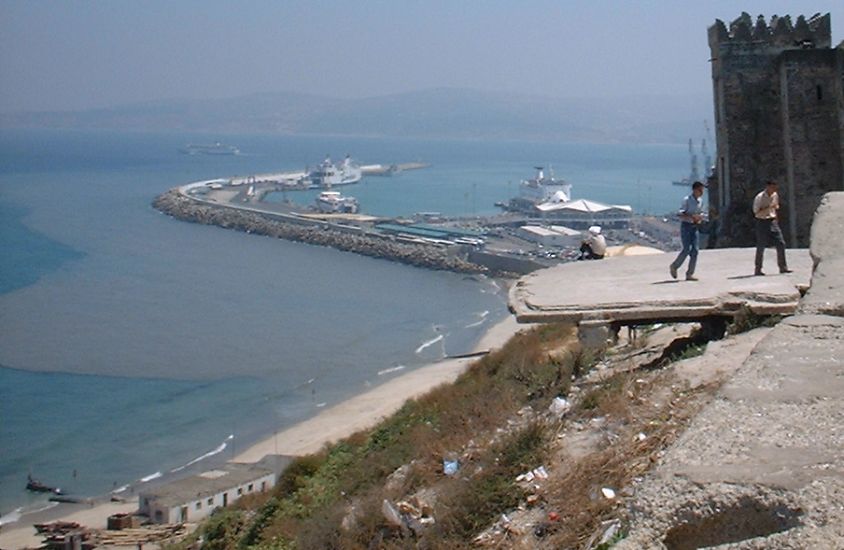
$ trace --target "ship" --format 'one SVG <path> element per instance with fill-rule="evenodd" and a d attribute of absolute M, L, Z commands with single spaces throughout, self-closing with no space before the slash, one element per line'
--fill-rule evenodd
<path fill-rule="evenodd" d="M 533 178 L 522 180 L 519 185 L 519 193 L 517 197 L 512 198 L 506 203 L 497 203 L 497 205 L 507 210 L 526 212 L 531 212 L 537 205 L 550 202 L 559 203 L 569 202 L 571 198 L 571 184 L 564 180 L 555 177 L 553 169 L 549 167 L 546 175 L 545 167 L 535 166 L 536 173 Z"/>
<path fill-rule="evenodd" d="M 315 170 L 309 171 L 304 178 L 308 181 L 311 187 L 330 189 L 332 186 L 352 184 L 360 181 L 362 177 L 362 171 L 360 167 L 352 161 L 351 157 L 347 155 L 344 160 L 339 166 L 332 162 L 330 156 L 327 155 L 323 162 L 319 164 Z"/>
<path fill-rule="evenodd" d="M 240 154 L 240 150 L 236 147 L 232 145 L 227 145 L 218 141 L 212 144 L 188 144 L 180 150 L 182 153 L 190 155 L 236 155 Z"/>
<path fill-rule="evenodd" d="M 340 213 L 353 214 L 359 212 L 359 206 L 358 202 L 354 197 L 344 196 L 336 191 L 323 191 L 316 199 L 316 205 L 320 212 L 327 213 Z"/>

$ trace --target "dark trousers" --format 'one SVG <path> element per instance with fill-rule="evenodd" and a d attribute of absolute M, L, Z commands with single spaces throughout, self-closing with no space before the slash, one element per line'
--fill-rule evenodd
<path fill-rule="evenodd" d="M 756 272 L 760 272 L 762 269 L 765 249 L 772 245 L 776 247 L 777 255 L 777 261 L 780 271 L 786 270 L 787 266 L 785 254 L 785 242 L 778 223 L 775 219 L 760 219 L 756 218 L 756 245 L 755 268 Z"/>
<path fill-rule="evenodd" d="M 592 260 L 603 259 L 605 255 L 594 253 L 591 246 L 587 243 L 583 243 L 580 248 L 581 254 L 579 260 Z"/>

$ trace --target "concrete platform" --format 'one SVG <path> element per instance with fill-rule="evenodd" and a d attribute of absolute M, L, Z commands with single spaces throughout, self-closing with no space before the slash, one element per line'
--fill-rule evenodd
<path fill-rule="evenodd" d="M 789 249 L 786 254 L 792 274 L 778 274 L 774 249 L 767 250 L 765 261 L 767 276 L 753 277 L 755 248 L 734 248 L 701 251 L 698 260 L 697 274 L 699 281 L 685 281 L 682 268 L 677 281 L 669 276 L 669 264 L 675 257 L 674 253 L 655 255 L 608 258 L 604 260 L 573 262 L 538 271 L 523 277 L 511 288 L 508 305 L 520 323 L 568 321 L 577 323 L 592 322 L 628 324 L 674 321 L 691 321 L 714 316 L 732 316 L 745 305 L 758 314 L 791 314 L 797 310 L 802 291 L 809 287 L 813 265 L 808 249 Z"/>

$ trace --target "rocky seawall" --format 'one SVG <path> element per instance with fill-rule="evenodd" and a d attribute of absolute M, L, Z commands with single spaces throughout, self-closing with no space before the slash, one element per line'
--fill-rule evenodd
<path fill-rule="evenodd" d="M 446 270 L 461 273 L 501 275 L 481 265 L 470 262 L 444 248 L 431 245 L 401 242 L 381 237 L 337 229 L 325 224 L 294 223 L 275 218 L 271 215 L 231 207 L 209 205 L 186 196 L 177 189 L 172 189 L 155 198 L 152 204 L 158 210 L 180 220 L 226 228 L 303 243 L 326 246 L 371 257 L 387 259 L 414 266 L 437 270 Z"/>

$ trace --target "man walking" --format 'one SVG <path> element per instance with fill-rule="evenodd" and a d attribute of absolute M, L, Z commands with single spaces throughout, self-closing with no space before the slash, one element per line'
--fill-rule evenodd
<path fill-rule="evenodd" d="M 755 275 L 760 276 L 765 275 L 762 269 L 765 249 L 772 244 L 776 247 L 777 255 L 777 261 L 780 273 L 790 273 L 787 264 L 785 254 L 785 242 L 778 223 L 777 212 L 779 208 L 778 185 L 776 181 L 768 181 L 764 189 L 757 194 L 753 202 L 753 211 L 755 218 L 756 240 Z"/>
<path fill-rule="evenodd" d="M 677 272 L 688 256 L 689 262 L 685 277 L 687 281 L 698 281 L 694 275 L 698 253 L 698 234 L 699 226 L 703 219 L 701 198 L 704 191 L 704 184 L 696 180 L 692 186 L 692 193 L 685 197 L 678 213 L 681 223 L 681 235 L 682 249 L 675 260 L 670 265 L 670 275 L 677 280 Z"/>

